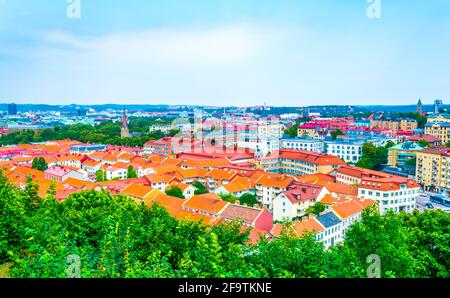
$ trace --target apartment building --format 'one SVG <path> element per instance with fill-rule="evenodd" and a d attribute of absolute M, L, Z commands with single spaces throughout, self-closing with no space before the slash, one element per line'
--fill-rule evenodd
<path fill-rule="evenodd" d="M 398 144 L 388 149 L 388 165 L 393 167 L 397 167 L 403 169 L 404 171 L 413 175 L 415 174 L 415 168 L 414 164 L 411 164 L 407 161 L 410 161 L 416 158 L 416 154 L 420 151 L 425 149 L 425 147 L 417 143 L 413 142 L 407 142 Z"/>
<path fill-rule="evenodd" d="M 273 206 L 273 201 L 278 195 L 284 191 L 286 191 L 288 187 L 294 180 L 292 177 L 287 177 L 283 175 L 271 174 L 264 173 L 258 178 L 257 178 L 255 183 L 256 187 L 256 193 L 257 199 L 266 209 L 272 210 Z"/>
<path fill-rule="evenodd" d="M 436 147 L 428 148 L 416 153 L 417 162 L 416 160 L 416 176 L 417 182 L 423 186 L 427 190 L 439 192 L 448 192 L 450 189 L 450 148 Z"/>
<path fill-rule="evenodd" d="M 425 126 L 425 134 L 431 135 L 439 139 L 440 139 L 442 145 L 443 145 L 447 144 L 450 140 L 450 122 L 427 122 Z"/>
<path fill-rule="evenodd" d="M 371 128 L 374 129 L 385 129 L 390 130 L 395 132 L 400 131 L 412 131 L 418 128 L 418 122 L 414 119 L 403 118 L 399 119 L 390 119 L 381 118 L 377 119 L 374 119 L 371 124 Z"/>
<path fill-rule="evenodd" d="M 420 193 L 420 185 L 412 179 L 396 176 L 395 177 L 381 178 L 362 178 L 358 190 L 358 197 L 373 200 L 377 202 L 381 213 L 385 213 L 389 210 L 396 212 L 404 211 L 407 212 L 411 212 L 415 209 L 416 203 L 416 199 Z"/>
<path fill-rule="evenodd" d="M 291 220 L 305 216 L 309 207 L 313 206 L 316 202 L 321 200 L 328 192 L 325 187 L 307 183 L 295 182 L 288 186 L 286 191 L 281 192 L 273 201 L 273 214 L 274 220 L 282 221 L 285 220 Z"/>
<path fill-rule="evenodd" d="M 281 173 L 299 176 L 302 176 L 319 173 L 327 174 L 342 165 L 345 165 L 345 162 L 339 158 L 335 156 L 326 154 L 322 154 L 308 151 L 292 150 L 283 149 L 279 151 L 278 162 L 279 169 Z"/>
<path fill-rule="evenodd" d="M 309 137 L 296 137 L 298 138 L 287 139 L 283 139 L 282 142 L 282 146 L 280 146 L 284 149 L 297 150 L 309 151 L 319 153 L 323 153 L 324 149 L 324 142 L 321 140 L 314 139 Z"/>

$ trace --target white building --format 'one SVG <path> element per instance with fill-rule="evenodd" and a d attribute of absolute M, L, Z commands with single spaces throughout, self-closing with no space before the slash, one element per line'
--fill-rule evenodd
<path fill-rule="evenodd" d="M 321 140 L 319 140 L 311 138 L 299 137 L 300 138 L 288 139 L 283 139 L 282 142 L 282 148 L 284 149 L 301 150 L 315 152 L 319 153 L 323 153 L 324 149 L 324 142 Z"/>
<path fill-rule="evenodd" d="M 411 212 L 415 209 L 416 203 L 416 199 L 420 193 L 420 185 L 412 179 L 400 177 L 392 177 L 388 178 L 382 178 L 378 179 L 374 178 L 363 178 L 358 189 L 358 197 L 371 199 L 377 201 L 379 205 L 380 212 L 384 213 L 390 210 L 397 212 L 403 211 L 407 212 Z"/>
<path fill-rule="evenodd" d="M 339 141 L 325 141 L 324 150 L 326 154 L 334 155 L 342 159 L 346 162 L 350 162 L 355 163 L 359 161 L 362 157 L 362 150 L 363 142 L 348 142 L 350 143 Z"/>

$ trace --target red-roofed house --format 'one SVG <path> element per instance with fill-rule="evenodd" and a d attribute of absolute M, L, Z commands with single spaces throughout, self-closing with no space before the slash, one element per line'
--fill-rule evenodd
<path fill-rule="evenodd" d="M 325 187 L 307 183 L 294 182 L 284 191 L 275 198 L 273 202 L 273 210 L 274 220 L 280 221 L 288 219 L 291 220 L 305 216 L 307 209 L 315 204 L 316 202 L 321 200 L 328 192 Z"/>

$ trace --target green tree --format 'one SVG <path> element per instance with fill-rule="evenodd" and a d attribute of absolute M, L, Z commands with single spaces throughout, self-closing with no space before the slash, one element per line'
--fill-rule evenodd
<path fill-rule="evenodd" d="M 248 193 L 244 193 L 239 199 L 241 205 L 246 205 L 252 207 L 259 203 L 257 199 L 255 194 Z"/>
<path fill-rule="evenodd" d="M 331 136 L 333 140 L 336 140 L 338 136 L 342 136 L 345 135 L 343 131 L 340 129 L 336 129 L 335 131 L 331 132 Z"/>
<path fill-rule="evenodd" d="M 393 141 L 389 140 L 389 142 L 388 140 L 385 146 L 386 149 L 388 149 L 395 146 L 395 143 Z"/>
<path fill-rule="evenodd" d="M 185 197 L 182 190 L 178 187 L 177 186 L 173 186 L 172 188 L 166 190 L 165 192 L 167 195 L 183 199 L 185 199 Z"/>
<path fill-rule="evenodd" d="M 98 170 L 98 172 L 97 170 L 95 174 L 96 178 L 97 183 L 98 182 L 102 182 L 107 181 L 106 171 L 104 170 Z"/>
<path fill-rule="evenodd" d="M 46 171 L 44 170 L 48 169 L 48 165 L 43 157 L 37 157 L 39 158 L 34 158 L 32 161 L 32 168 L 41 171 Z"/>
<path fill-rule="evenodd" d="M 133 178 L 138 178 L 138 174 L 137 173 L 131 164 L 130 166 L 129 164 L 127 171 L 127 177 L 128 179 Z"/>
<path fill-rule="evenodd" d="M 193 185 L 196 189 L 194 193 L 195 195 L 199 195 L 209 193 L 209 191 L 203 184 L 198 181 L 197 181 L 193 183 Z"/>
<path fill-rule="evenodd" d="M 223 200 L 229 202 L 233 204 L 238 200 L 238 198 L 231 194 L 220 194 L 219 197 Z"/>
<path fill-rule="evenodd" d="M 326 210 L 326 205 L 321 202 L 316 202 L 313 206 L 308 208 L 307 211 L 308 215 L 309 214 L 319 215 Z"/>
<path fill-rule="evenodd" d="M 430 147 L 430 143 L 425 140 L 419 140 L 418 143 L 419 144 L 426 148 Z"/>

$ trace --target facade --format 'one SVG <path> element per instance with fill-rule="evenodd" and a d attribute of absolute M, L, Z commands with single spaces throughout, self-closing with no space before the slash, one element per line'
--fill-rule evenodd
<path fill-rule="evenodd" d="M 412 160 L 416 158 L 416 153 L 426 148 L 418 143 L 410 142 L 405 142 L 389 148 L 388 155 L 388 166 L 400 168 L 413 175 L 415 174 L 415 165 L 413 164 L 411 165 L 408 161 Z"/>
<path fill-rule="evenodd" d="M 331 140 L 325 141 L 325 148 L 324 152 L 327 154 L 336 156 L 342 159 L 348 163 L 350 162 L 355 163 L 359 161 L 362 157 L 362 147 L 365 141 L 364 140 L 341 138 L 343 139 Z"/>
<path fill-rule="evenodd" d="M 61 167 L 53 166 L 55 167 L 51 167 L 44 171 L 44 178 L 51 181 L 62 182 L 63 182 L 70 178 L 74 178 L 80 180 L 85 180 L 87 175 L 86 173 L 86 175 L 80 170 L 70 169 L 72 168 Z"/>
<path fill-rule="evenodd" d="M 278 158 L 279 162 L 279 168 L 281 173 L 299 176 L 302 176 L 319 173 L 327 174 L 341 165 L 345 165 L 345 162 L 337 157 L 332 155 L 316 153 L 307 151 L 288 150 L 282 149 L 284 150 L 280 150 Z"/>
<path fill-rule="evenodd" d="M 374 128 L 379 129 L 385 129 L 393 131 L 412 131 L 418 128 L 418 124 L 416 120 L 414 119 L 386 119 L 380 118 L 382 119 L 377 119 L 372 121 L 371 128 L 374 129 Z"/>
<path fill-rule="evenodd" d="M 274 220 L 280 221 L 287 220 L 292 220 L 304 217 L 307 213 L 307 209 L 313 206 L 316 202 L 321 200 L 328 192 L 325 187 L 307 183 L 294 182 L 284 191 L 279 194 L 273 201 L 273 214 Z"/>
<path fill-rule="evenodd" d="M 433 114 L 428 117 L 428 121 L 425 126 L 425 134 L 431 135 L 441 140 L 441 144 L 445 145 L 446 143 L 450 141 L 450 115 L 448 114 Z"/>
<path fill-rule="evenodd" d="M 282 146 L 280 146 L 284 149 L 309 151 L 319 153 L 323 153 L 324 149 L 324 142 L 321 140 L 319 140 L 307 137 L 297 137 L 299 138 L 287 139 L 283 139 L 282 142 Z"/>
<path fill-rule="evenodd" d="M 397 212 L 405 211 L 406 212 L 412 212 L 416 206 L 416 199 L 420 193 L 420 185 L 412 179 L 396 176 L 395 177 L 381 178 L 364 178 L 362 179 L 358 189 L 358 197 L 365 199 L 370 199 L 377 202 L 381 213 L 384 213 L 390 210 Z"/>
<path fill-rule="evenodd" d="M 419 184 L 421 184 L 425 189 L 438 192 L 448 192 L 450 189 L 450 148 L 434 147 L 436 148 L 428 148 L 416 153 L 417 157 L 416 178 Z"/>

